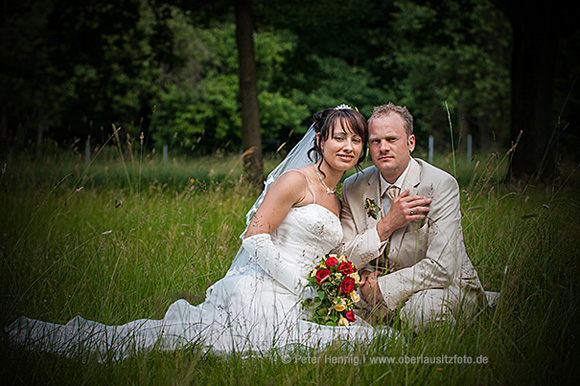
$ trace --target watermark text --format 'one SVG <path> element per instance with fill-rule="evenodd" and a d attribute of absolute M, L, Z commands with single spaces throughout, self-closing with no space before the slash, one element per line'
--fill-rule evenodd
<path fill-rule="evenodd" d="M 329 364 L 351 365 L 358 366 L 365 363 L 372 364 L 392 364 L 415 365 L 475 365 L 488 364 L 489 360 L 487 356 L 481 355 L 474 357 L 466 355 L 449 355 L 445 354 L 436 356 L 380 356 L 352 355 L 336 356 L 338 355 L 282 355 L 281 359 L 283 363 L 316 364 Z"/>

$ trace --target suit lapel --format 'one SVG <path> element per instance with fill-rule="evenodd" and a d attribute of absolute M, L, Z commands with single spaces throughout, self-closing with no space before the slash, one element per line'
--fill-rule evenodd
<path fill-rule="evenodd" d="M 418 191 L 418 187 L 421 181 L 421 167 L 417 161 L 413 157 L 410 160 L 410 167 L 405 179 L 402 183 L 401 192 L 402 192 L 408 189 L 410 190 L 409 195 L 415 195 Z M 407 230 L 409 225 L 406 226 L 395 231 L 391 236 L 391 241 L 390 245 L 389 254 L 393 253 L 396 255 L 399 249 L 404 235 Z"/>
<path fill-rule="evenodd" d="M 409 170 L 406 177 L 402 184 L 401 191 L 408 189 L 410 190 L 410 195 L 416 194 L 418 190 L 418 187 L 420 183 L 421 173 L 421 166 L 414 158 L 410 158 L 410 165 Z"/>

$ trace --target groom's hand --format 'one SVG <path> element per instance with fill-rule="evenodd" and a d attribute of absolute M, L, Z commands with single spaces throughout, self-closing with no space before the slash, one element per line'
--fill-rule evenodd
<path fill-rule="evenodd" d="M 377 274 L 377 271 L 374 271 L 362 268 L 364 269 L 360 271 L 359 272 L 359 278 L 360 276 L 359 284 L 362 291 L 362 287 L 364 286 L 369 275 L 374 274 L 372 273 Z"/>
<path fill-rule="evenodd" d="M 361 284 L 360 291 L 362 296 L 368 304 L 374 306 L 383 302 L 383 298 L 380 289 L 378 285 L 378 278 L 380 275 L 380 271 L 375 271 L 371 272 L 365 271 L 361 277 L 360 286 Z"/>
<path fill-rule="evenodd" d="M 407 189 L 394 199 L 389 211 L 377 224 L 376 228 L 381 241 L 387 240 L 394 231 L 403 227 L 415 220 L 423 220 L 429 211 L 429 206 L 432 200 L 427 197 L 416 195 L 409 195 L 409 190 Z"/>

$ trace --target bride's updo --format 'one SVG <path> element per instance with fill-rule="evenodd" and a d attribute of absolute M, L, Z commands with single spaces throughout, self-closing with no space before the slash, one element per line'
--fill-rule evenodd
<path fill-rule="evenodd" d="M 313 127 L 315 132 L 320 134 L 319 138 L 315 138 L 314 145 L 308 152 L 309 158 L 317 163 L 319 169 L 324 159 L 323 153 L 321 147 L 321 141 L 326 141 L 330 135 L 334 135 L 335 128 L 342 127 L 348 132 L 355 133 L 360 136 L 363 144 L 361 154 L 355 168 L 360 171 L 360 166 L 364 160 L 366 153 L 368 138 L 368 128 L 367 123 L 363 116 L 357 110 L 353 109 L 348 106 L 343 104 L 335 107 L 328 108 L 315 114 Z"/>

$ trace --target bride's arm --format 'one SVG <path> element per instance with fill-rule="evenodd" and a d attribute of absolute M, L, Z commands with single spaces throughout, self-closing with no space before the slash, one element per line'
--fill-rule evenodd
<path fill-rule="evenodd" d="M 341 221 L 343 232 L 343 238 L 341 246 L 340 253 L 345 254 L 359 269 L 383 253 L 387 243 L 381 242 L 376 228 L 371 220 L 357 223 L 353 211 L 353 202 L 358 202 L 362 201 L 361 197 L 365 197 L 363 189 L 366 189 L 366 184 L 353 184 L 356 179 L 349 177 L 343 184 L 342 200 Z M 357 210 L 364 210 L 361 204 Z"/>
<path fill-rule="evenodd" d="M 300 296 L 307 284 L 307 279 L 301 276 L 299 272 L 284 261 L 271 239 L 271 234 L 277 229 L 292 207 L 303 202 L 306 198 L 306 186 L 304 176 L 298 173 L 284 173 L 271 187 L 250 223 L 242 244 L 243 247 L 262 269 L 293 293 Z"/>
<path fill-rule="evenodd" d="M 271 277 L 297 296 L 301 296 L 308 283 L 307 278 L 303 277 L 297 269 L 287 264 L 272 241 L 270 234 L 257 234 L 244 239 L 242 245 L 243 247 L 262 269 L 268 273 Z"/>

